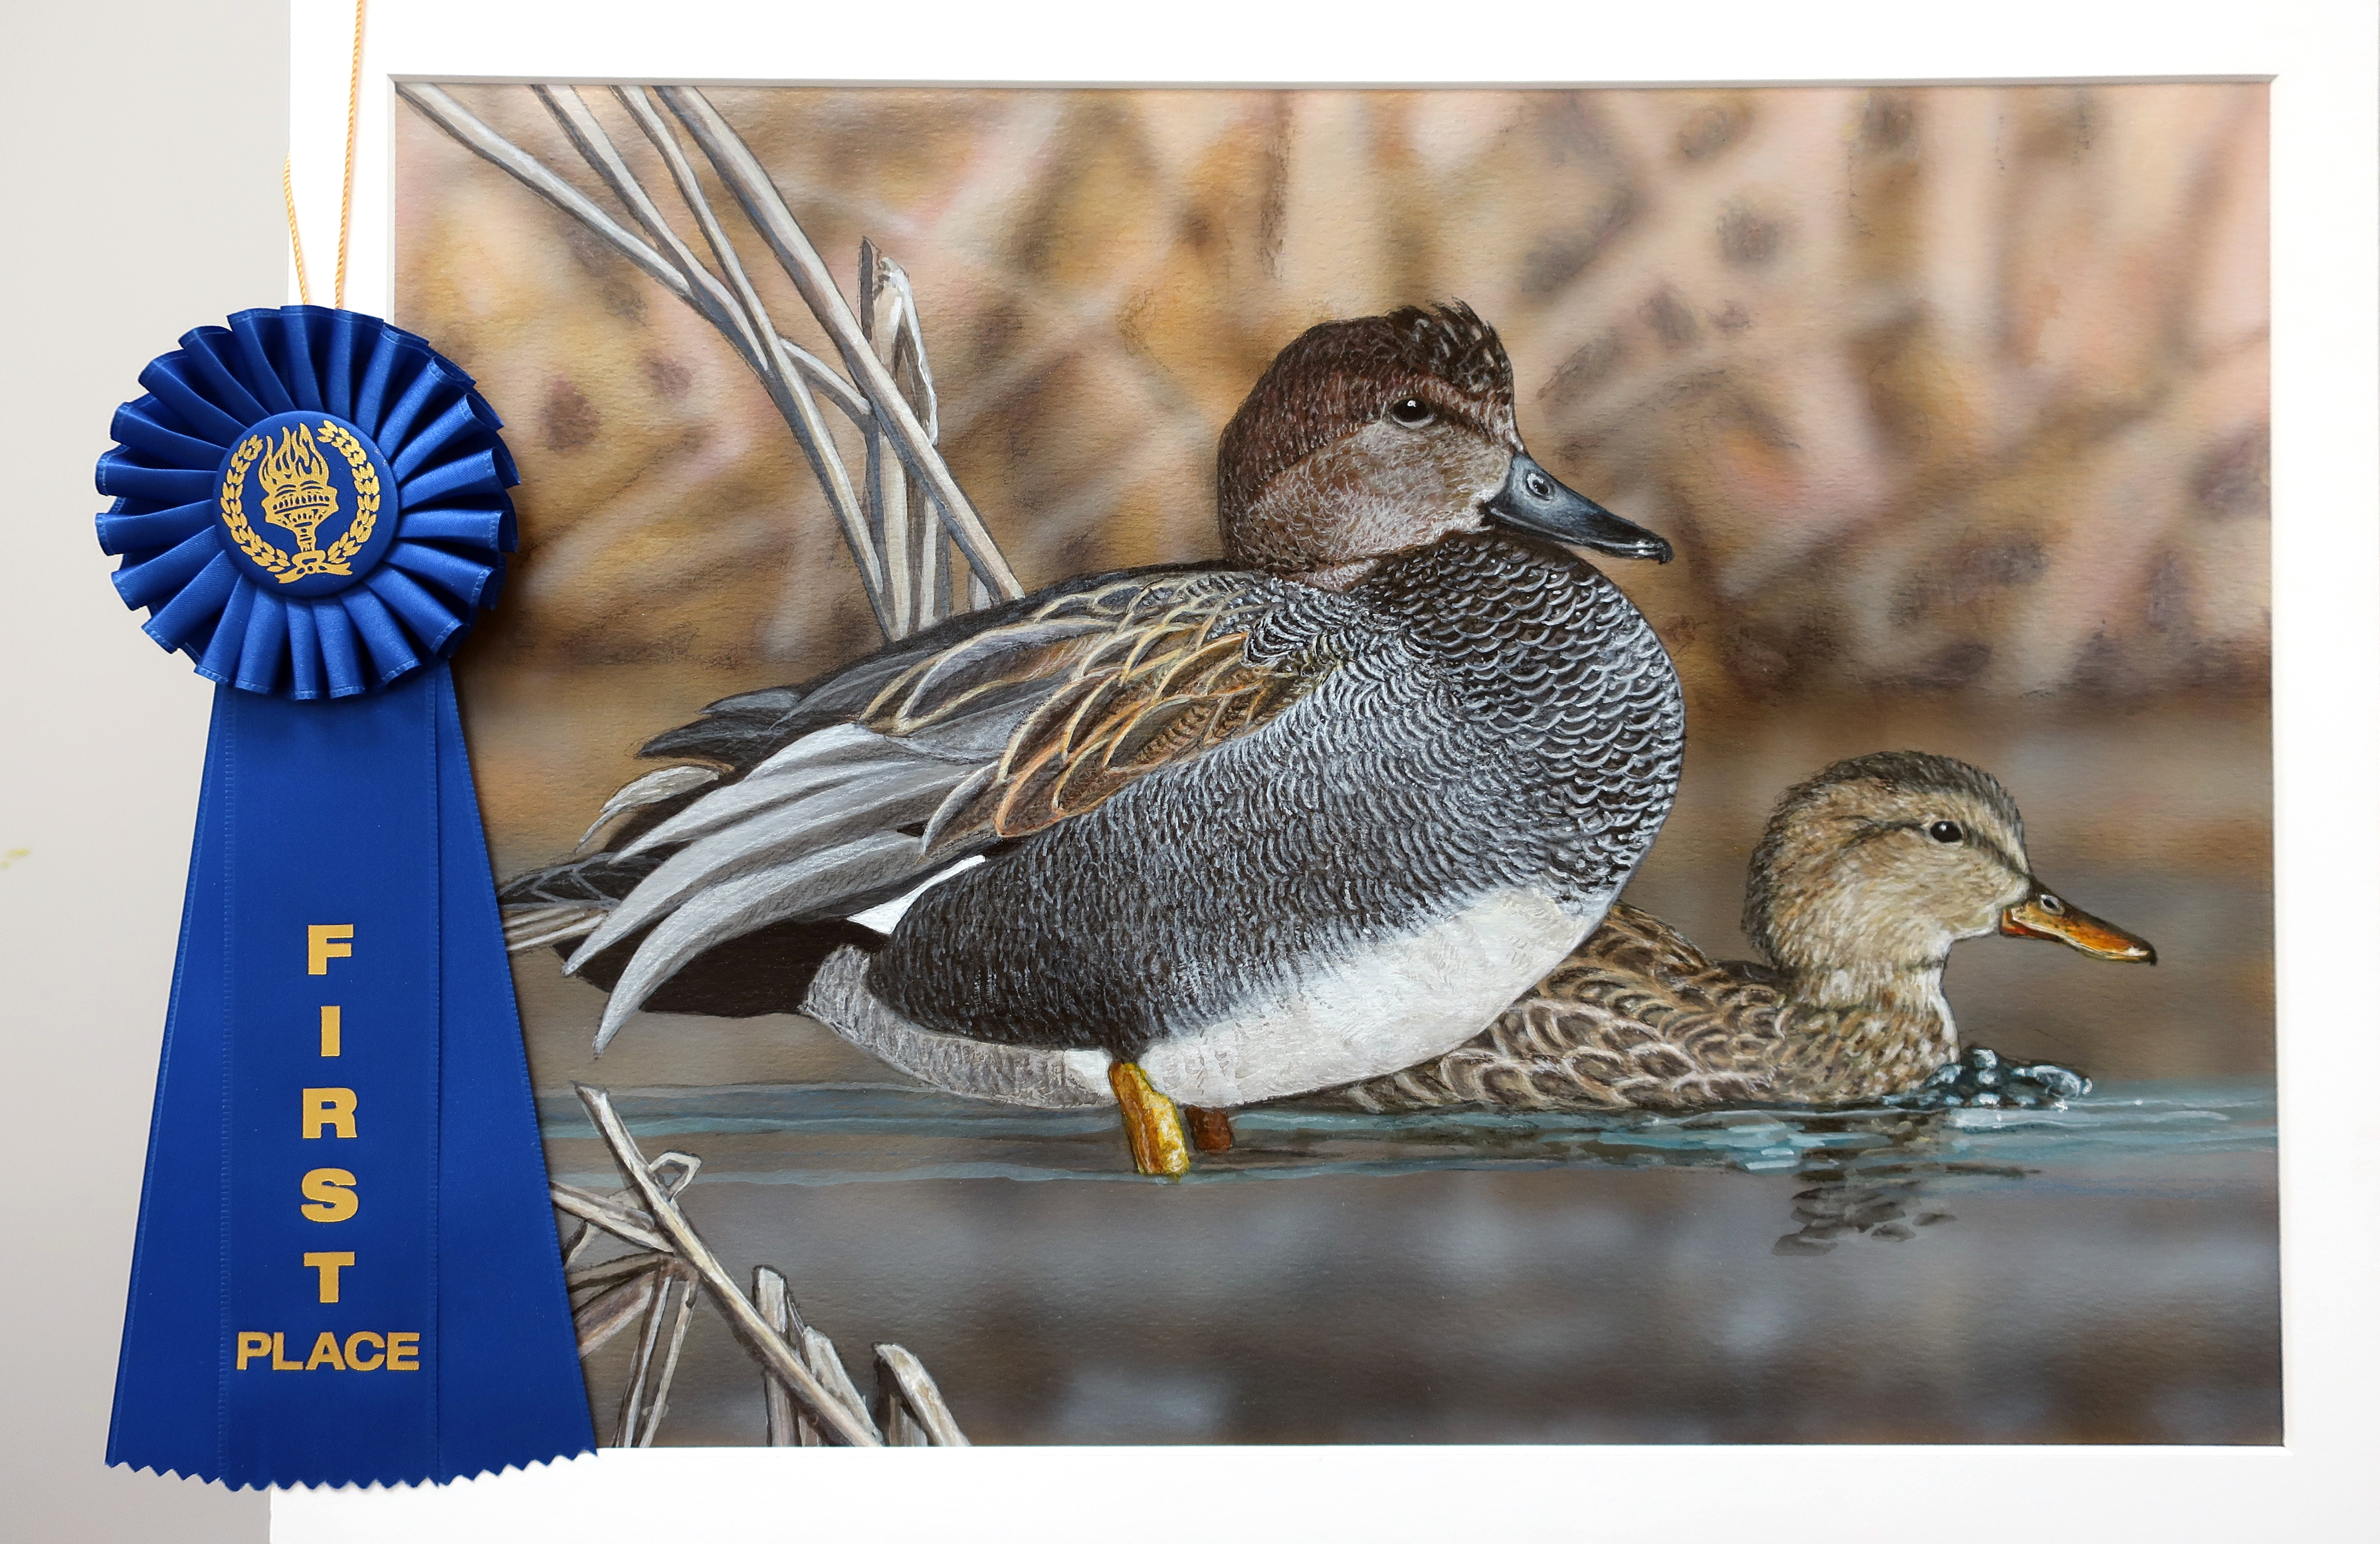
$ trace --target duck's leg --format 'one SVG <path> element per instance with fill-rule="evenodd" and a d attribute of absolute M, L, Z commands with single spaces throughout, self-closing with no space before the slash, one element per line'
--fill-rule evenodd
<path fill-rule="evenodd" d="M 1138 1172 L 1150 1176 L 1177 1177 L 1190 1167 L 1190 1156 L 1176 1107 L 1170 1099 L 1154 1089 L 1137 1064 L 1127 1061 L 1112 1062 L 1108 1078 L 1120 1104 L 1130 1148 Z"/>
<path fill-rule="evenodd" d="M 1184 1105 L 1190 1135 L 1197 1150 L 1204 1153 L 1230 1152 L 1233 1145 L 1233 1135 L 1229 1110 Z"/>

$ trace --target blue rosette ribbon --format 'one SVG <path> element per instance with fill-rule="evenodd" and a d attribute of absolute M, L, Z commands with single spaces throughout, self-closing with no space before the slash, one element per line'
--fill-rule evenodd
<path fill-rule="evenodd" d="M 145 395 L 119 408 L 96 481 L 115 503 L 96 520 L 118 594 L 161 647 L 185 652 L 217 687 L 138 1225 L 108 1461 L 248 1486 L 438 1481 L 589 1451 L 592 1438 L 486 846 L 447 660 L 497 592 L 514 540 L 514 464 L 471 378 L 414 334 L 354 311 L 300 306 L 248 311 L 188 334 L 140 375 Z"/>
<path fill-rule="evenodd" d="M 143 630 L 164 648 L 188 652 L 202 676 L 244 691 L 306 700 L 351 698 L 382 688 L 453 652 L 478 610 L 492 605 L 516 531 L 508 488 L 518 480 L 496 419 L 466 374 L 410 333 L 361 314 L 310 306 L 240 312 L 224 328 L 196 328 L 139 376 L 147 395 L 118 408 L 111 431 L 118 444 L 99 460 L 97 489 L 117 502 L 96 520 L 102 551 L 125 560 L 112 578 L 126 605 L 151 611 Z"/>

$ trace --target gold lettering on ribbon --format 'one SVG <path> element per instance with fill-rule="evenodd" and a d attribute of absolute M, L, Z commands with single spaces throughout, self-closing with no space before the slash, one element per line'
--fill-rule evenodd
<path fill-rule="evenodd" d="M 289 1360 L 285 1355 L 285 1331 L 238 1331 L 235 1337 L 235 1371 L 247 1371 L 253 1361 L 262 1361 L 273 1370 L 315 1370 L 368 1371 L 383 1369 L 401 1372 L 419 1370 L 420 1331 L 375 1331 L 362 1329 L 346 1336 L 343 1343 L 335 1331 L 320 1331 L 305 1361 Z"/>
<path fill-rule="evenodd" d="M 339 1270 L 355 1264 L 355 1255 L 350 1251 L 336 1252 L 308 1252 L 303 1254 L 302 1262 L 305 1267 L 316 1270 L 318 1273 L 318 1302 L 334 1305 L 339 1301 Z"/>
<path fill-rule="evenodd" d="M 346 1088 L 307 1088 L 301 1093 L 301 1136 L 308 1139 L 319 1139 L 327 1125 L 338 1138 L 353 1139 L 357 1137 L 356 1115 L 358 1101 L 355 1090 Z"/>
<path fill-rule="evenodd" d="M 322 1168 L 310 1171 L 301 1178 L 300 1192 L 305 1200 L 298 1210 L 307 1220 L 322 1223 L 334 1223 L 346 1221 L 356 1215 L 360 1204 L 355 1187 L 358 1182 L 352 1172 L 335 1168 Z"/>
<path fill-rule="evenodd" d="M 308 959 L 310 975 L 327 975 L 329 960 L 352 957 L 354 925 L 316 924 L 308 926 Z"/>

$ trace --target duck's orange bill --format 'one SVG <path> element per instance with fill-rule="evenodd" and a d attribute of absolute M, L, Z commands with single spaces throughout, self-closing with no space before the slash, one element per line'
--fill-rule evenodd
<path fill-rule="evenodd" d="M 2155 964 L 2155 950 L 2146 940 L 2081 910 L 2046 891 L 2038 890 L 2031 896 L 2003 912 L 1999 930 L 2006 935 L 2053 940 L 2102 959 Z"/>

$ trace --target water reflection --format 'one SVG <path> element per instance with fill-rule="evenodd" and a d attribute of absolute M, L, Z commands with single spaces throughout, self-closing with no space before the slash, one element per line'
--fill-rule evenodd
<path fill-rule="evenodd" d="M 2278 1321 L 2270 1084 L 2117 1088 L 2046 1112 L 1728 1112 L 1674 1119 L 1446 1112 L 1393 1118 L 1281 1108 L 1244 1115 L 1241 1149 L 1172 1185 L 1138 1179 L 1107 1118 L 1016 1111 L 882 1088 L 621 1090 L 618 1100 L 649 1150 L 675 1146 L 707 1160 L 686 1201 L 703 1234 L 739 1277 L 763 1262 L 786 1271 L 807 1314 L 863 1364 L 871 1341 L 900 1341 L 929 1365 L 978 1442 L 1673 1441 L 2267 1442 L 2279 1440 Z M 698 1322 L 664 1441 L 747 1444 L 760 1432 L 758 1378 L 708 1310 Z M 558 1106 L 548 1113 L 557 1177 L 613 1185 L 597 1144 Z M 598 1402 L 615 1402 L 628 1350 L 616 1344 L 589 1368 Z"/>
<path fill-rule="evenodd" d="M 1944 1209 L 1940 1198 L 1929 1195 L 1925 1180 L 1919 1177 L 1854 1180 L 1840 1169 L 1821 1169 L 1811 1173 L 1816 1184 L 1793 1195 L 1794 1231 L 1779 1237 L 1772 1252 L 1781 1256 L 1828 1253 L 1850 1235 L 1884 1243 L 1900 1243 L 1915 1238 L 1917 1229 L 1955 1222 L 1955 1214 Z M 2022 1177 L 2023 1171 L 1983 1165 L 1943 1165 L 1935 1172 L 1989 1172 L 2003 1177 Z"/>

